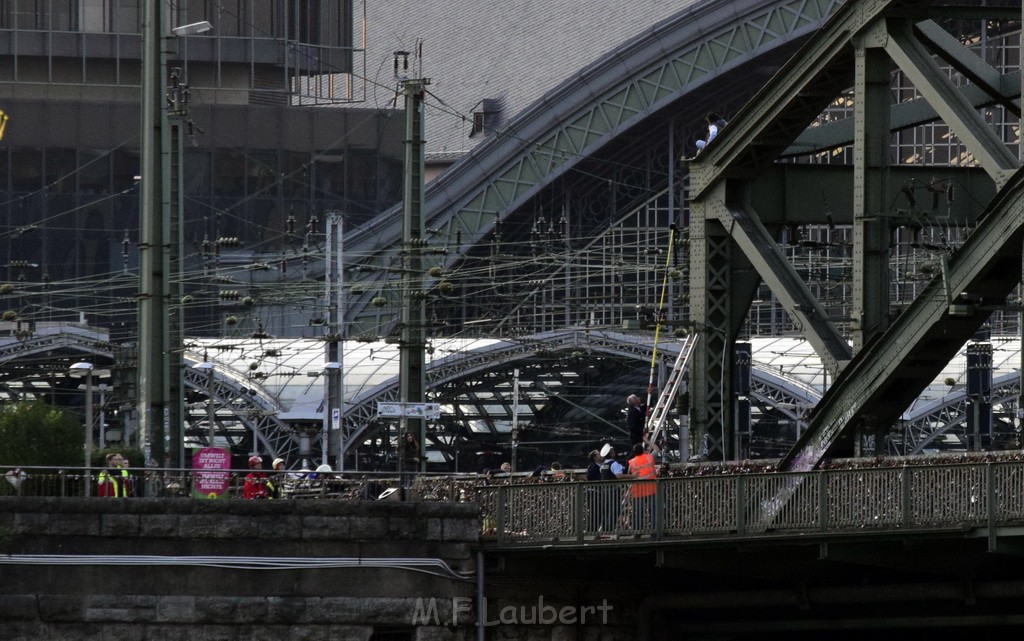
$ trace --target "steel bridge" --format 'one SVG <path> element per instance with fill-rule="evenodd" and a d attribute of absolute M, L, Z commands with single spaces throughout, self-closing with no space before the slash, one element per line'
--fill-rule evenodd
<path fill-rule="evenodd" d="M 668 316 L 705 334 L 695 359 L 691 417 L 696 442 L 708 442 L 710 458 L 736 458 L 741 454 L 731 345 L 740 337 L 762 283 L 812 345 L 835 380 L 785 463 L 786 469 L 810 470 L 828 453 L 850 453 L 862 438 L 887 434 L 916 396 L 1021 282 L 1020 166 L 1002 134 L 988 125 L 979 109 L 1001 109 L 1011 118 L 1020 118 L 1020 63 L 1002 71 L 973 53 L 943 26 L 964 19 L 1020 23 L 1020 3 L 938 3 L 904 0 L 838 3 L 821 0 L 794 2 L 708 2 L 630 42 L 551 93 L 427 188 L 423 205 L 438 270 L 427 286 L 444 284 L 432 306 L 441 326 L 460 327 L 469 319 L 487 320 L 497 331 L 622 322 L 629 289 L 657 290 L 658 251 L 636 258 L 608 249 L 627 238 L 650 247 L 667 247 L 667 228 L 674 223 L 682 230 L 680 280 L 670 287 Z M 396 324 L 401 289 L 396 286 L 406 256 L 421 249 L 401 246 L 398 217 L 386 215 L 351 236 L 351 247 L 362 256 L 356 296 L 345 313 L 354 335 L 387 333 Z M 946 218 L 969 232 L 966 242 L 937 249 L 940 266 L 905 309 L 892 309 L 891 237 L 933 225 L 906 185 L 953 183 L 967 187 L 970 198 L 947 202 Z M 848 225 L 851 237 L 848 318 L 835 318 L 784 251 L 787 230 L 803 225 L 833 226 Z M 967 151 L 943 165 L 909 166 L 891 161 L 892 133 L 935 120 L 945 123 Z M 482 294 L 501 289 L 500 251 L 515 241 L 528 243 L 548 259 L 532 263 L 528 279 L 505 297 Z M 692 163 L 679 162 L 706 109 L 744 102 L 725 132 Z M 635 273 L 592 297 L 602 276 L 585 263 L 598 257 L 636 267 Z M 843 168 L 780 164 L 780 160 L 826 156 L 852 145 L 852 162 Z M 890 85 L 894 69 L 914 84 L 915 97 L 893 103 Z M 758 92 L 747 91 L 767 66 L 797 50 L 796 54 Z M 851 118 L 827 123 L 821 113 L 837 102 L 850 105 Z M 597 224 L 607 226 L 603 255 L 584 239 Z M 619 159 L 629 170 L 601 173 L 608 159 Z M 554 248 L 574 248 L 588 257 L 579 262 Z M 459 274 L 491 274 L 476 286 Z M 807 193 L 828 194 L 823 203 L 808 203 Z M 452 286 L 464 292 L 461 302 L 448 300 Z M 940 63 L 964 80 L 957 86 Z M 608 299 L 608 290 L 620 293 L 618 305 Z"/>
<path fill-rule="evenodd" d="M 657 297 L 667 249 L 678 276 L 668 278 L 668 326 L 702 332 L 691 384 L 693 443 L 706 443 L 712 460 L 738 456 L 733 351 L 762 283 L 816 350 L 834 380 L 823 398 L 755 370 L 753 400 L 790 420 L 809 423 L 785 467 L 810 470 L 827 452 L 843 452 L 865 434 L 878 435 L 897 426 L 901 434 L 888 442 L 901 453 L 920 451 L 963 420 L 966 400 L 954 394 L 931 408 L 906 415 L 908 405 L 1020 282 L 1020 175 L 1004 140 L 983 121 L 978 109 L 994 107 L 1020 118 L 1020 62 L 1007 72 L 979 59 L 942 26 L 957 20 L 1021 22 L 1020 3 L 933 3 L 921 1 L 739 0 L 697 3 L 595 63 L 519 116 L 428 187 L 422 207 L 432 237 L 427 248 L 403 248 L 398 218 L 389 212 L 348 235 L 345 252 L 360 257 L 345 314 L 351 337 L 379 336 L 394 330 L 399 307 L 401 265 L 410 251 L 427 251 L 441 270 L 427 284 L 452 284 L 461 296 L 446 296 L 440 286 L 430 290 L 437 332 L 453 332 L 469 323 L 508 339 L 507 350 L 438 362 L 431 370 L 436 389 L 465 392 L 470 375 L 498 372 L 497 362 L 526 362 L 548 351 L 575 353 L 573 333 L 587 334 L 597 352 L 644 361 L 644 349 L 598 344 L 596 328 L 620 326 Z M 945 203 L 946 221 L 970 232 L 965 243 L 935 250 L 942 264 L 911 305 L 892 319 L 889 237 L 934 223 L 905 196 L 906 184 L 944 184 L 954 179 L 968 194 Z M 788 255 L 787 231 L 799 225 L 849 226 L 852 238 L 850 317 L 834 319 Z M 216 420 L 243 426 L 269 453 L 295 453 L 295 439 L 272 395 L 241 375 L 215 375 Z M 963 140 L 971 167 L 889 165 L 889 135 L 940 118 Z M 394 381 L 347 399 L 346 443 L 355 443 L 374 431 L 374 404 L 396 395 Z M 708 109 L 736 108 L 726 131 L 693 162 L 680 162 Z M 536 248 L 537 258 L 506 292 L 499 281 L 523 266 L 501 261 L 511 246 Z M 892 104 L 885 86 L 894 67 L 911 79 L 920 97 Z M 854 163 L 840 167 L 783 161 L 831 154 L 852 144 Z M 850 95 L 852 117 L 829 123 L 820 118 L 825 107 Z M 186 367 L 186 393 L 199 397 L 209 393 L 210 380 Z M 1020 386 L 1002 379 L 994 396 L 1010 406 Z M 969 82 L 954 87 L 940 61 Z M 668 246 L 669 224 L 678 225 L 683 240 Z M 802 196 L 810 191 L 830 194 L 824 206 Z M 6 362 L 24 361 L 15 345 Z M 610 263 L 623 268 L 611 279 L 606 272 Z M 793 407 L 816 405 L 810 416 Z"/>

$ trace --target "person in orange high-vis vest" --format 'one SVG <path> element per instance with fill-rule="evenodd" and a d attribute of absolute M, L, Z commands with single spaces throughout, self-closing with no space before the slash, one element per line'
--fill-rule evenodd
<path fill-rule="evenodd" d="M 634 456 L 628 462 L 629 477 L 639 480 L 630 487 L 630 495 L 633 502 L 633 528 L 638 531 L 645 530 L 653 530 L 655 526 L 655 503 L 657 468 L 654 457 L 660 450 L 657 446 L 648 440 L 645 435 L 643 442 L 635 445 L 633 449 Z"/>

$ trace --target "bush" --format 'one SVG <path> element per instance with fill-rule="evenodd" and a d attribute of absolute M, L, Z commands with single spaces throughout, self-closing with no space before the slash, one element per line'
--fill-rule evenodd
<path fill-rule="evenodd" d="M 20 402 L 0 407 L 0 465 L 11 466 L 83 466 L 84 428 L 73 415 L 40 401 Z"/>

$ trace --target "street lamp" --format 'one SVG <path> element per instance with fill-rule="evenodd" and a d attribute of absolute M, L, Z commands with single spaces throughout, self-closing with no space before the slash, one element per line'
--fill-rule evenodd
<path fill-rule="evenodd" d="M 213 387 L 214 375 L 214 364 L 207 361 L 194 364 L 194 369 L 201 371 L 205 371 L 207 375 L 206 384 L 207 400 L 208 440 L 208 447 L 214 447 L 215 430 L 216 424 L 215 417 L 216 409 L 214 403 Z"/>
<path fill-rule="evenodd" d="M 171 33 L 176 36 L 181 37 L 205 33 L 212 30 L 212 24 L 207 21 L 199 21 L 201 22 L 192 23 L 175 27 L 171 29 Z"/>
<path fill-rule="evenodd" d="M 92 363 L 86 362 L 76 362 L 69 367 L 69 375 L 76 377 L 85 376 L 86 402 L 85 429 L 85 451 L 84 455 L 85 471 L 84 496 L 89 497 L 91 486 L 91 459 L 93 448 L 92 425 L 92 376 L 94 367 Z"/>

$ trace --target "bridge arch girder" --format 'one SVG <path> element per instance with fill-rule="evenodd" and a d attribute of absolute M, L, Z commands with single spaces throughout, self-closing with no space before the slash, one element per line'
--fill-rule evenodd
<path fill-rule="evenodd" d="M 0 390 L 13 400 L 28 400 L 64 389 L 68 376 L 68 366 L 76 361 L 89 361 L 98 369 L 107 369 L 115 363 L 115 347 L 109 342 L 107 333 L 84 327 L 70 326 L 48 327 L 0 343 Z M 54 402 L 60 404 L 60 399 L 54 397 Z"/>
<path fill-rule="evenodd" d="M 888 439 L 890 449 L 895 453 L 905 455 L 914 455 L 922 453 L 937 440 L 957 430 L 967 422 L 969 413 L 971 398 L 965 388 L 959 388 L 956 392 L 943 397 L 923 406 L 908 414 L 900 425 L 903 433 L 902 444 L 892 437 Z M 1020 376 L 1017 372 L 997 376 L 992 383 L 992 388 L 987 398 L 993 409 L 998 406 L 1007 405 L 1015 405 L 1019 401 L 1020 387 Z M 963 440 L 966 435 L 957 435 Z"/>
<path fill-rule="evenodd" d="M 693 109 L 705 109 L 704 102 L 685 100 L 698 91 L 705 100 L 717 80 L 746 63 L 763 58 L 813 32 L 842 3 L 838 0 L 805 0 L 699 2 L 628 42 L 556 88 L 514 118 L 503 131 L 484 142 L 425 188 L 423 214 L 427 227 L 436 231 L 432 241 L 445 244 L 450 253 L 441 261 L 449 269 L 492 231 L 496 223 L 512 214 L 542 190 L 619 137 L 669 108 L 685 108 L 690 102 L 701 103 Z M 351 233 L 345 243 L 373 270 L 354 274 L 362 283 L 362 292 L 351 299 L 347 313 L 352 335 L 385 334 L 397 318 L 397 294 L 388 284 L 400 266 L 401 217 L 396 208 Z M 386 305 L 369 304 L 382 296 L 390 302 Z M 751 90 L 750 83 L 725 83 Z M 704 114 L 695 112 L 691 120 L 698 123 Z"/>
<path fill-rule="evenodd" d="M 242 428 L 256 439 L 256 448 L 261 454 L 293 461 L 298 457 L 298 443 L 292 427 L 277 417 L 284 410 L 268 392 L 236 372 L 225 367 L 214 367 L 212 375 L 195 366 L 204 361 L 199 354 L 186 353 L 183 378 L 187 396 L 201 397 L 214 400 L 216 431 L 230 441 L 229 428 L 234 424 Z M 192 407 L 183 413 L 185 433 L 208 445 L 208 409 L 205 402 L 201 407 Z"/>

